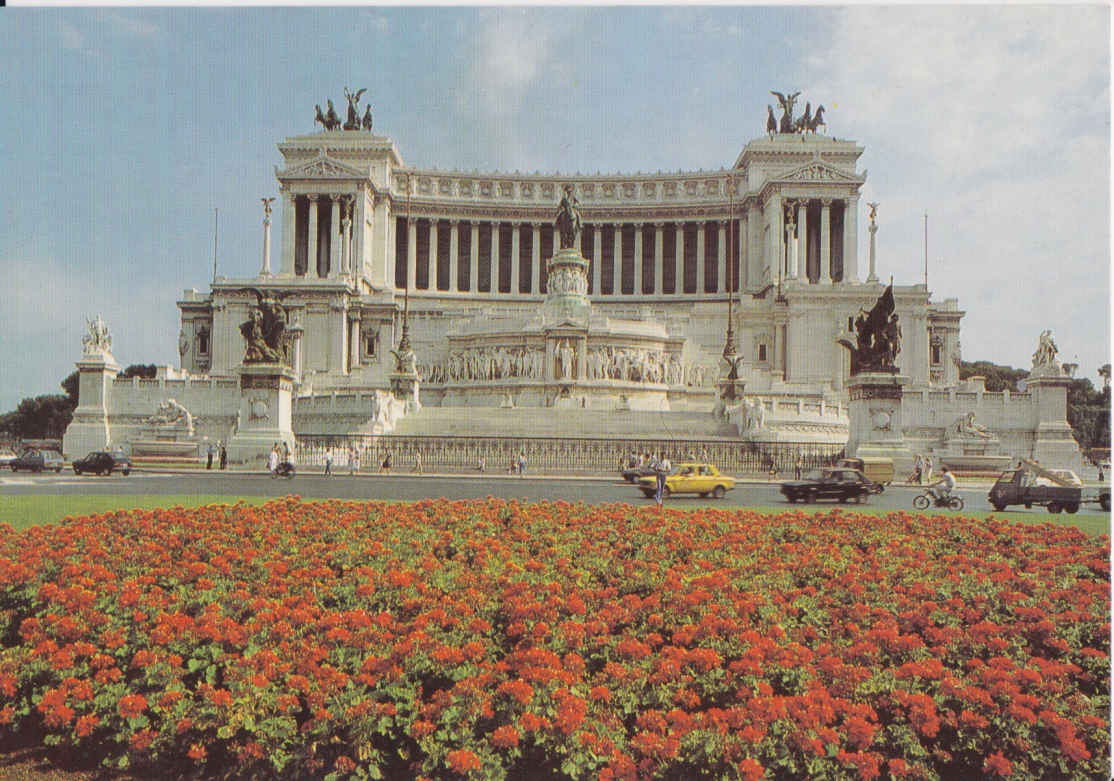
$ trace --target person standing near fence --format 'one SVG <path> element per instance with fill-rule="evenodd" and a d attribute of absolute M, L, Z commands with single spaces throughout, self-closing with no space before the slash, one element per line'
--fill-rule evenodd
<path fill-rule="evenodd" d="M 519 453 L 518 462 L 518 472 L 520 476 L 525 476 L 526 470 L 526 459 L 525 452 L 523 451 Z"/>
<path fill-rule="evenodd" d="M 332 448 L 331 447 L 326 450 L 325 455 L 324 476 L 331 476 L 333 460 Z"/>
<path fill-rule="evenodd" d="M 354 446 L 350 448 L 349 457 L 349 462 L 350 476 L 359 472 L 360 468 L 360 454 L 358 449 Z"/>
<path fill-rule="evenodd" d="M 419 474 L 423 474 L 423 467 L 422 454 L 420 449 L 416 449 L 414 459 L 414 472 Z"/>

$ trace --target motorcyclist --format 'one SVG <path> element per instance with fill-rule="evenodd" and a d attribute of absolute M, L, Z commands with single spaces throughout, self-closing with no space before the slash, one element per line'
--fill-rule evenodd
<path fill-rule="evenodd" d="M 948 498 L 956 486 L 956 480 L 954 476 L 945 465 L 941 471 L 941 478 L 929 485 L 927 491 L 938 504 Z"/>

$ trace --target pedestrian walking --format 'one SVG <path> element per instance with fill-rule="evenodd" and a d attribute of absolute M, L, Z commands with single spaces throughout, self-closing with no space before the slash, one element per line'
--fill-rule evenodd
<path fill-rule="evenodd" d="M 391 468 L 392 454 L 390 450 L 388 450 L 385 455 L 381 462 L 379 470 L 381 472 L 385 472 L 389 474 Z"/>
<path fill-rule="evenodd" d="M 330 476 L 332 471 L 333 457 L 332 448 L 328 448 L 325 453 L 325 457 L 324 476 Z"/>
<path fill-rule="evenodd" d="M 662 508 L 667 475 L 672 468 L 671 463 L 664 451 L 654 465 L 654 469 L 656 481 L 656 487 L 655 500 L 658 506 Z"/>
<path fill-rule="evenodd" d="M 526 457 L 524 451 L 520 453 L 518 459 L 518 471 L 520 476 L 525 476 L 526 470 Z"/>
<path fill-rule="evenodd" d="M 478 472 L 482 473 L 486 471 L 486 457 L 481 455 L 478 461 L 477 468 Z"/>
<path fill-rule="evenodd" d="M 423 474 L 423 468 L 422 455 L 420 450 L 415 450 L 414 467 L 414 472 L 419 474 Z"/>
<path fill-rule="evenodd" d="M 223 442 L 219 442 L 219 467 L 221 470 L 225 470 L 227 466 L 227 450 Z"/>
<path fill-rule="evenodd" d="M 271 449 L 268 458 L 268 467 L 269 471 L 273 476 L 277 469 L 279 461 L 279 455 L 277 443 Z"/>
<path fill-rule="evenodd" d="M 350 450 L 349 464 L 350 470 L 350 476 L 356 474 L 360 469 L 360 454 L 358 448 L 352 447 Z"/>
<path fill-rule="evenodd" d="M 933 477 L 933 460 L 931 456 L 926 456 L 923 463 L 922 480 L 922 484 L 931 482 Z"/>
<path fill-rule="evenodd" d="M 799 480 L 801 479 L 803 464 L 803 455 L 799 454 L 795 463 L 795 480 Z"/>
<path fill-rule="evenodd" d="M 908 482 L 919 485 L 922 483 L 924 464 L 924 459 L 919 453 L 915 458 L 913 471 L 909 477 Z"/>
<path fill-rule="evenodd" d="M 215 453 L 215 449 L 214 444 L 210 443 L 207 449 L 207 454 L 206 469 L 211 470 L 213 463 Z"/>

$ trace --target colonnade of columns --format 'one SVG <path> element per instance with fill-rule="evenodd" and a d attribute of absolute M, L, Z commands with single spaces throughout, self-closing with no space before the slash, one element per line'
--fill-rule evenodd
<path fill-rule="evenodd" d="M 802 279 L 819 284 L 831 284 L 836 281 L 857 280 L 856 250 L 855 239 L 857 209 L 853 200 L 842 201 L 841 218 L 838 232 L 833 230 L 833 205 L 838 202 L 831 198 L 790 200 L 784 223 L 785 236 L 781 246 L 784 254 L 783 267 L 787 279 Z M 809 211 L 817 200 L 819 204 L 818 248 L 811 243 L 816 232 L 810 230 Z M 838 280 L 833 274 L 833 250 L 838 250 L 842 266 Z M 814 280 L 809 268 L 809 261 L 812 254 L 816 254 L 817 266 Z"/>
<path fill-rule="evenodd" d="M 360 195 L 348 193 L 320 193 L 296 196 L 288 191 L 283 191 L 283 255 L 280 273 L 287 275 L 335 278 L 352 273 L 356 267 L 359 254 L 354 227 L 359 222 L 358 207 Z M 328 219 L 328 227 L 324 230 L 322 221 Z"/>
<path fill-rule="evenodd" d="M 726 293 L 730 282 L 735 291 L 742 289 L 745 278 L 745 218 L 735 220 L 734 233 L 729 242 L 729 220 L 640 223 L 596 223 L 584 225 L 576 246 L 590 262 L 589 287 L 591 295 L 698 295 Z M 545 294 L 543 265 L 553 254 L 558 240 L 551 222 L 486 222 L 398 217 L 396 235 L 396 287 L 454 292 L 500 292 L 500 269 L 509 270 L 509 294 L 538 295 Z M 686 236 L 695 232 L 695 246 L 688 254 L 690 273 L 686 274 Z M 450 234 L 445 258 L 440 233 L 447 228 Z M 605 233 L 610 232 L 610 253 L 605 253 Z M 481 225 L 489 238 L 481 249 Z M 447 286 L 438 272 L 447 265 Z M 728 263 L 728 244 L 735 259 L 731 269 Z M 481 289 L 481 276 L 486 276 L 487 290 Z M 509 230 L 509 259 L 505 252 Z M 461 274 L 461 264 L 467 264 L 466 274 Z M 714 263 L 714 281 L 708 274 Z M 529 253 L 523 250 L 528 241 Z"/>

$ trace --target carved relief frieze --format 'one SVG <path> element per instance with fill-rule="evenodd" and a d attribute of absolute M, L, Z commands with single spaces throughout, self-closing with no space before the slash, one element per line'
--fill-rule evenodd
<path fill-rule="evenodd" d="M 657 194 L 657 184 L 653 182 L 644 182 L 642 185 L 642 194 L 644 198 L 654 198 Z"/>
<path fill-rule="evenodd" d="M 670 181 L 663 184 L 664 195 L 669 198 L 676 198 L 678 190 L 677 183 Z"/>
<path fill-rule="evenodd" d="M 528 182 L 520 183 L 520 196 L 524 198 L 533 198 L 534 194 L 534 185 Z"/>
<path fill-rule="evenodd" d="M 443 195 L 452 195 L 453 187 L 453 183 L 451 179 L 441 179 L 439 182 L 439 193 Z"/>
<path fill-rule="evenodd" d="M 601 187 L 602 197 L 606 199 L 614 199 L 616 194 L 616 186 L 612 183 L 604 183 Z"/>
<path fill-rule="evenodd" d="M 492 197 L 494 190 L 494 184 L 490 181 L 481 181 L 479 184 L 479 193 L 481 197 L 490 198 Z"/>
<path fill-rule="evenodd" d="M 580 191 L 585 198 L 595 198 L 596 185 L 590 182 L 580 183 Z"/>
<path fill-rule="evenodd" d="M 473 182 L 470 180 L 461 180 L 459 183 L 458 190 L 459 194 L 464 197 L 471 197 L 473 194 Z"/>
<path fill-rule="evenodd" d="M 511 198 L 514 194 L 514 184 L 511 182 L 499 182 L 499 195 L 503 198 Z"/>
<path fill-rule="evenodd" d="M 541 185 L 541 194 L 543 198 L 554 198 L 556 191 L 554 183 L 546 182 Z"/>
<path fill-rule="evenodd" d="M 432 180 L 428 177 L 419 177 L 417 185 L 417 191 L 418 193 L 427 195 L 432 193 Z"/>
<path fill-rule="evenodd" d="M 684 190 L 687 195 L 695 197 L 699 190 L 699 182 L 692 180 L 684 181 Z"/>
<path fill-rule="evenodd" d="M 636 192 L 636 185 L 634 182 L 622 183 L 622 196 L 626 199 L 634 199 Z"/>
<path fill-rule="evenodd" d="M 901 386 L 895 385 L 851 385 L 849 388 L 849 398 L 851 401 L 860 400 L 871 400 L 875 399 L 898 400 L 902 399 L 902 390 Z"/>
<path fill-rule="evenodd" d="M 720 190 L 720 181 L 716 179 L 705 181 L 704 192 L 705 195 L 710 196 L 719 194 Z"/>

